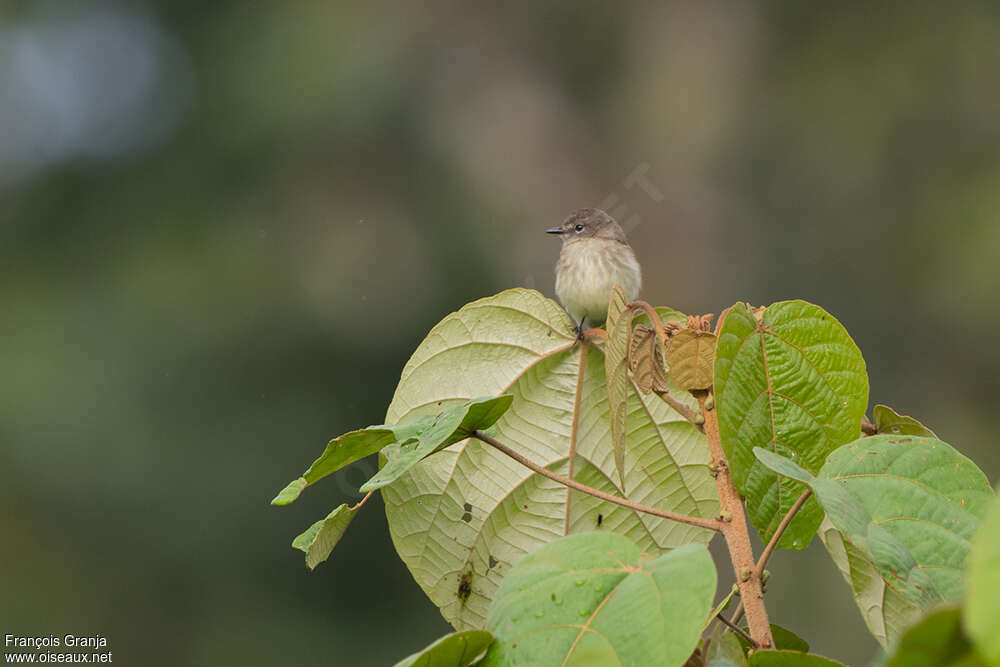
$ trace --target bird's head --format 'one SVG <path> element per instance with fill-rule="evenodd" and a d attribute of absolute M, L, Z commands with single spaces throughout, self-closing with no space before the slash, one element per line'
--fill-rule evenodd
<path fill-rule="evenodd" d="M 611 216 L 601 209 L 593 208 L 584 208 L 576 211 L 567 217 L 560 226 L 551 228 L 545 231 L 551 234 L 559 235 L 565 243 L 586 239 L 595 238 L 626 243 L 625 233 L 620 226 Z"/>

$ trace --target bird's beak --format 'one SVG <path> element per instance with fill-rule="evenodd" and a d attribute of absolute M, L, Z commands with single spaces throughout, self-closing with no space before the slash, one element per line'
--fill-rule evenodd
<path fill-rule="evenodd" d="M 560 227 L 553 227 L 546 230 L 546 233 L 553 234 L 560 234 L 564 233 L 564 230 Z"/>

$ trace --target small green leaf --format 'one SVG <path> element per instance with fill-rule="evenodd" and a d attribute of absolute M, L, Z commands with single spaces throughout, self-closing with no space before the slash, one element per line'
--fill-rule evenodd
<path fill-rule="evenodd" d="M 709 626 L 721 612 L 727 609 L 734 595 L 738 593 L 738 586 L 734 584 L 731 588 L 729 593 L 711 610 L 703 626 L 702 635 Z"/>
<path fill-rule="evenodd" d="M 486 650 L 493 640 L 493 636 L 488 632 L 483 630 L 469 630 L 449 634 L 439 639 L 421 651 L 406 658 L 397 663 L 394 667 L 466 667 L 476 661 Z"/>
<path fill-rule="evenodd" d="M 354 516 L 357 510 L 345 504 L 342 504 L 336 508 L 325 518 L 315 523 L 293 541 L 292 546 L 304 552 L 307 566 L 311 570 L 327 559 L 332 551 L 343 535 Z"/>
<path fill-rule="evenodd" d="M 396 426 L 379 425 L 349 432 L 335 438 L 328 443 L 323 454 L 315 461 L 303 475 L 286 486 L 272 501 L 273 505 L 283 506 L 295 501 L 305 488 L 326 476 L 356 461 L 378 452 L 388 445 L 398 442 L 404 442 L 419 435 L 419 433 L 433 423 L 433 418 L 428 415 L 410 422 Z"/>
<path fill-rule="evenodd" d="M 844 667 L 844 664 L 818 655 L 789 650 L 761 650 L 753 652 L 749 657 L 749 667 Z"/>
<path fill-rule="evenodd" d="M 889 435 L 902 435 L 921 436 L 937 438 L 936 434 L 913 417 L 901 415 L 888 406 L 878 404 L 873 409 L 873 422 L 878 434 Z"/>
<path fill-rule="evenodd" d="M 998 593 L 1000 589 L 1000 500 L 994 500 L 991 507 L 974 539 L 969 562 L 967 596 L 965 607 L 965 628 L 982 654 L 994 665 L 1000 665 L 1000 597 Z"/>
<path fill-rule="evenodd" d="M 786 650 L 799 651 L 807 654 L 809 650 L 809 644 L 794 633 L 782 627 L 775 624 L 770 625 L 775 648 L 779 650 Z"/>
<path fill-rule="evenodd" d="M 754 447 L 753 452 L 757 459 L 769 469 L 779 474 L 807 484 L 812 481 L 813 475 L 804 469 L 793 461 L 786 457 L 760 447 Z"/>
<path fill-rule="evenodd" d="M 570 535 L 545 546 L 521 560 L 503 580 L 488 615 L 486 627 L 494 633 L 495 641 L 481 664 L 485 667 L 501 665 L 610 664 L 649 664 L 652 655 L 659 665 L 682 665 L 698 644 L 703 619 L 711 607 L 716 585 L 715 567 L 705 546 L 687 544 L 642 565 L 638 548 L 622 535 L 599 532 Z"/>
<path fill-rule="evenodd" d="M 690 329 L 682 329 L 671 337 L 666 354 L 670 377 L 684 390 L 697 390 L 710 388 L 713 383 L 716 342 L 716 336 L 709 332 L 697 331 Z"/>
<path fill-rule="evenodd" d="M 622 489 L 625 485 L 625 475 L 624 458 L 626 434 L 626 423 L 629 391 L 628 372 L 628 358 L 631 328 L 632 311 L 628 307 L 628 302 L 621 286 L 615 285 L 612 291 L 607 318 L 607 338 L 605 344 L 605 369 L 612 445 L 615 463 Z"/>
<path fill-rule="evenodd" d="M 715 386 L 720 435 L 736 485 L 747 499 L 748 515 L 766 543 L 803 490 L 801 483 L 770 471 L 753 457 L 753 447 L 761 447 L 794 460 L 802 468 L 815 475 L 831 451 L 857 438 L 868 399 L 868 381 L 863 357 L 844 327 L 822 308 L 802 301 L 784 301 L 752 313 L 744 303 L 734 304 L 721 319 L 716 349 Z M 797 514 L 779 542 L 779 548 L 806 548 L 822 519 L 822 509 L 811 497 Z"/>
<path fill-rule="evenodd" d="M 744 648 L 736 634 L 730 632 L 726 632 L 717 627 L 709 643 L 706 655 L 707 661 L 707 667 L 747 667 L 747 660 Z"/>
<path fill-rule="evenodd" d="M 362 493 L 386 486 L 394 481 L 423 459 L 452 444 L 468 438 L 474 431 L 492 426 L 511 405 L 512 395 L 502 395 L 497 397 L 487 397 L 471 400 L 459 405 L 454 405 L 444 410 L 415 438 L 400 442 L 399 448 L 388 460 L 382 469 L 360 487 Z"/>
<path fill-rule="evenodd" d="M 790 631 L 782 627 L 775 624 L 769 624 L 774 642 L 774 649 L 779 650 L 789 650 L 807 653 L 809 649 L 808 643 Z M 739 642 L 745 651 L 750 651 L 751 647 L 751 643 L 742 636 L 736 636 Z"/>
<path fill-rule="evenodd" d="M 279 506 L 287 505 L 296 500 L 308 483 L 305 478 L 299 478 L 289 483 L 285 488 L 281 490 L 275 498 L 271 502 L 272 505 Z"/>

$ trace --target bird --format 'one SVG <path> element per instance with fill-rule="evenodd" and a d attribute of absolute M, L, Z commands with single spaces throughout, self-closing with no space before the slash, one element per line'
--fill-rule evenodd
<path fill-rule="evenodd" d="M 562 246 L 556 266 L 556 294 L 582 336 L 585 322 L 591 326 L 600 326 L 606 319 L 612 288 L 617 284 L 622 288 L 629 303 L 637 299 L 641 286 L 641 268 L 622 228 L 612 216 L 599 208 L 582 208 L 572 213 L 559 226 L 546 229 L 547 233 L 561 236 Z"/>

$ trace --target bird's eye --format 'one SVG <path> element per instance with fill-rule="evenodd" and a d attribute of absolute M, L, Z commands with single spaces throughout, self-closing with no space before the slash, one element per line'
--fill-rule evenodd
<path fill-rule="evenodd" d="M 580 224 L 578 224 L 575 226 L 575 230 L 578 232 L 582 231 L 584 229 L 584 225 Z"/>

